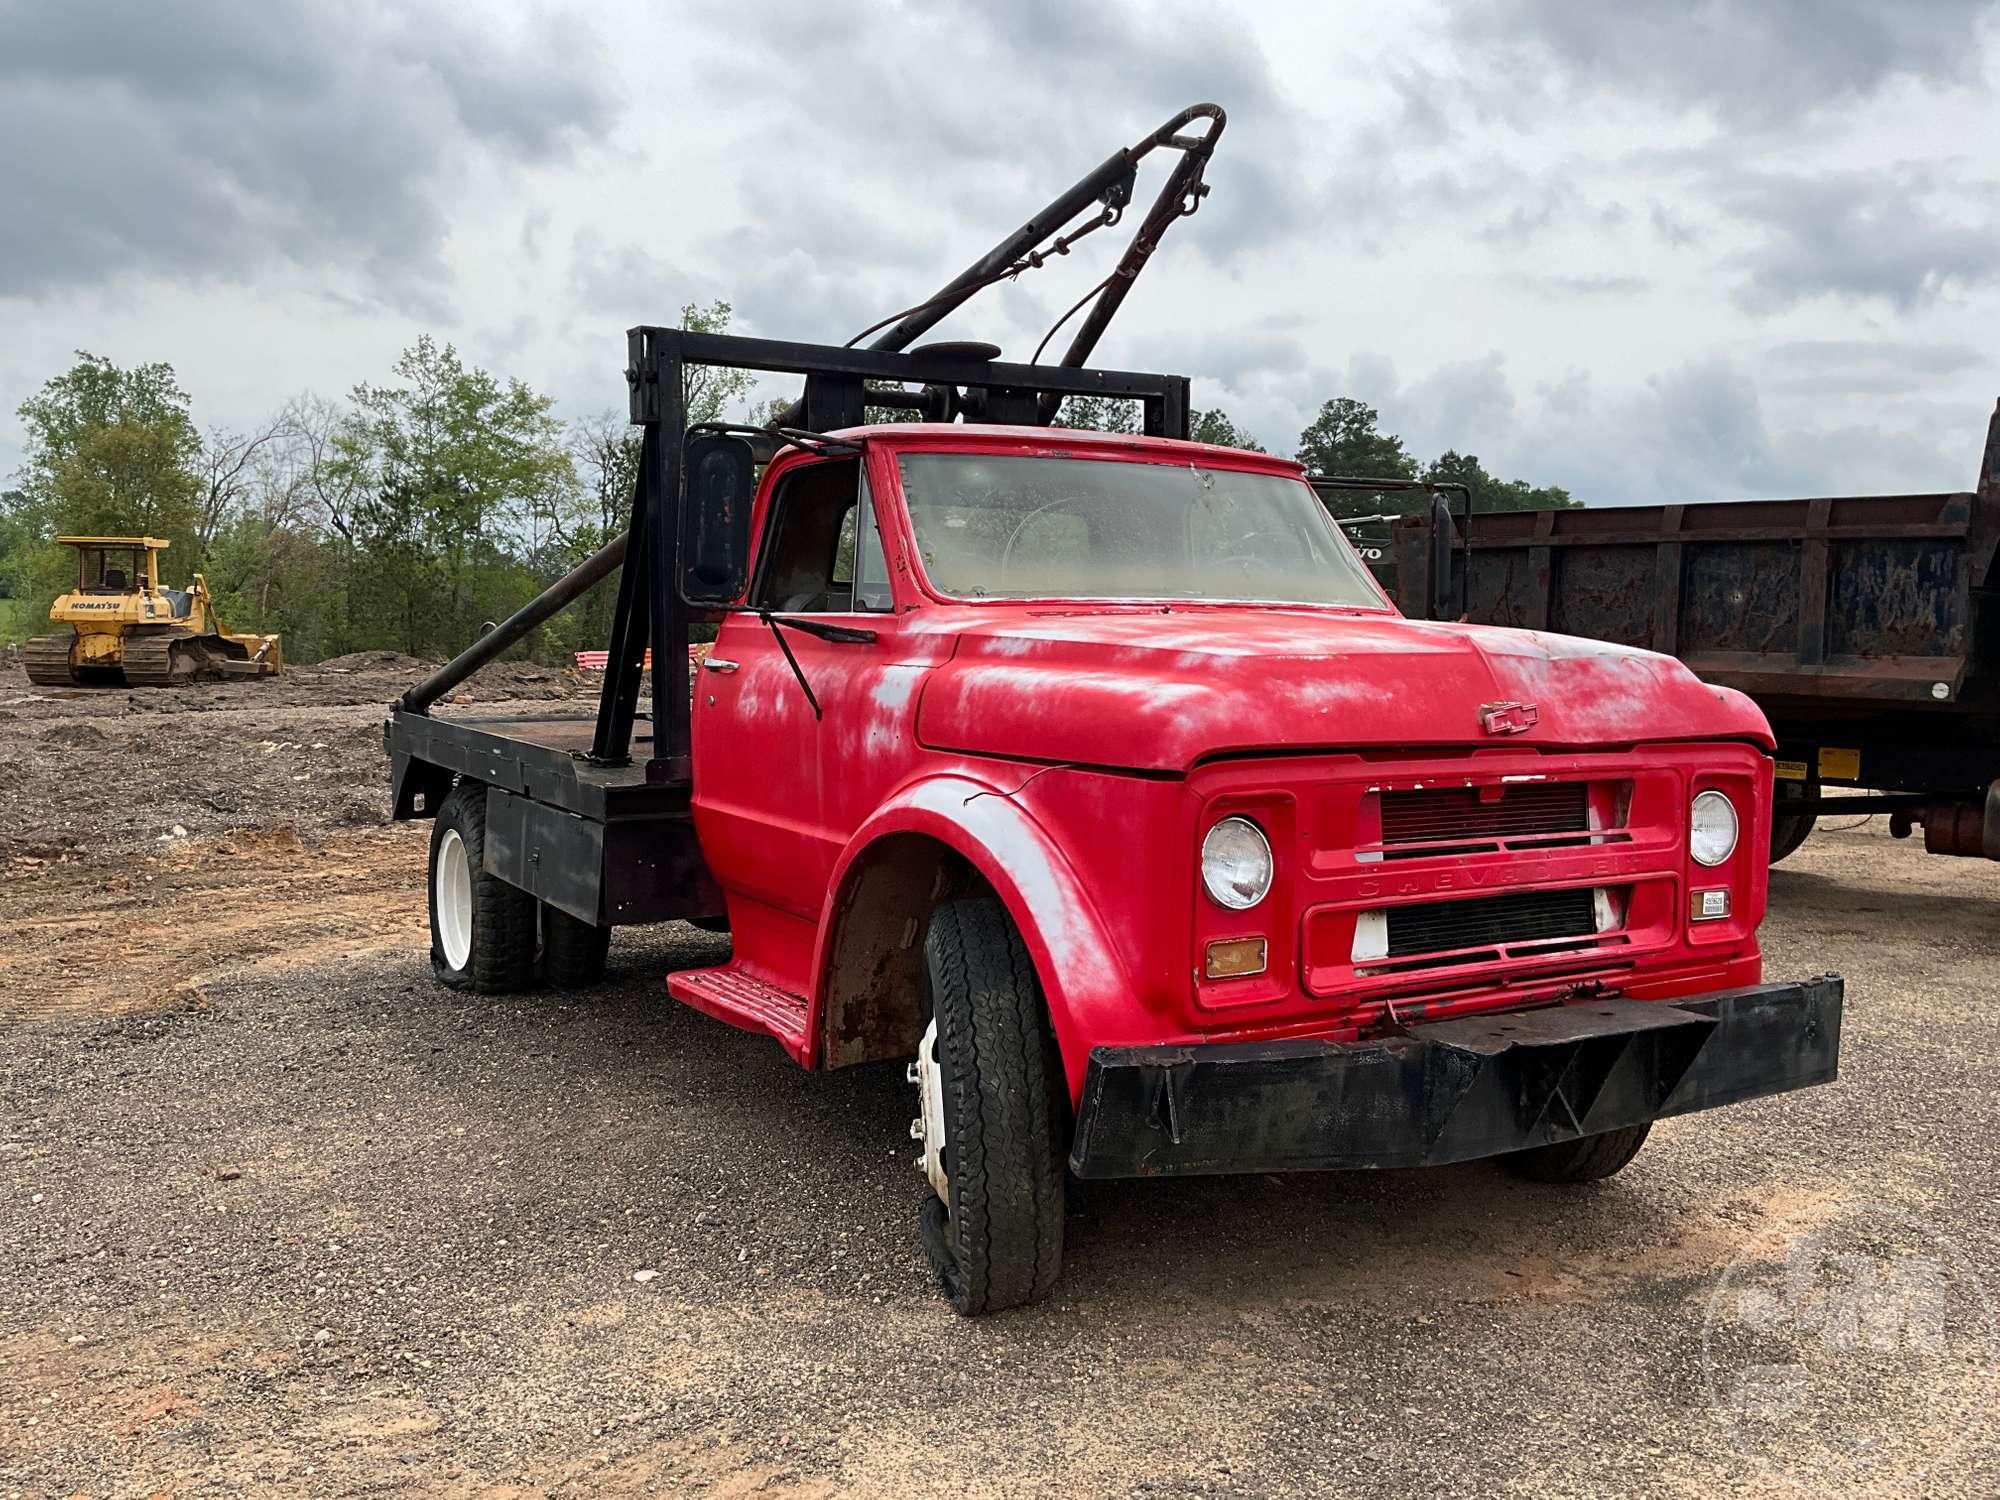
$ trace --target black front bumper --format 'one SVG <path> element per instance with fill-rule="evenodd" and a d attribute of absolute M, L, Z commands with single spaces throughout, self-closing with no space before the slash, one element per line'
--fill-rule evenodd
<path fill-rule="evenodd" d="M 1373 1041 L 1349 1043 L 1310 1040 L 1094 1049 L 1081 1097 L 1070 1162 L 1080 1178 L 1430 1165 L 1493 1156 L 1826 1082 L 1836 1078 L 1844 990 L 1839 975 L 1767 984 L 1668 1002 L 1607 999 L 1419 1024 Z"/>

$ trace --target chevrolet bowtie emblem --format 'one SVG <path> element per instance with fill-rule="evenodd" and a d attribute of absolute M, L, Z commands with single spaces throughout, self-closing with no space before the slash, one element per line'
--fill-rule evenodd
<path fill-rule="evenodd" d="M 1479 711 L 1481 725 L 1486 733 L 1497 735 L 1522 733 L 1535 726 L 1540 718 L 1536 704 L 1510 701 L 1483 704 Z"/>

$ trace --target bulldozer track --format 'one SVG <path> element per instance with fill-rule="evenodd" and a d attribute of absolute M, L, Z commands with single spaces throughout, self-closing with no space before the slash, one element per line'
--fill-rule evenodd
<path fill-rule="evenodd" d="M 128 686 L 163 687 L 192 681 L 206 661 L 198 639 L 190 632 L 164 632 L 157 634 L 127 634 L 123 642 L 121 663 Z"/>
<path fill-rule="evenodd" d="M 71 658 L 75 637 L 74 632 L 31 638 L 23 650 L 23 664 L 31 682 L 45 686 L 66 686 L 79 681 L 71 665 Z"/>

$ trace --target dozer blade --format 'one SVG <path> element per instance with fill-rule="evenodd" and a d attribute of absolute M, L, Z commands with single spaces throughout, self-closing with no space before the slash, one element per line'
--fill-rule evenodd
<path fill-rule="evenodd" d="M 227 678 L 275 676 L 280 670 L 278 665 L 267 660 L 228 657 L 212 660 L 205 672 Z"/>

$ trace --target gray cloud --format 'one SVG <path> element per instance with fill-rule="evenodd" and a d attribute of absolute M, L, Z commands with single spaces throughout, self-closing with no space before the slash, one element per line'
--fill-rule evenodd
<path fill-rule="evenodd" d="M 1948 377 L 1981 368 L 1987 361 L 1982 351 L 1968 344 L 1885 340 L 1801 340 L 1785 342 L 1765 349 L 1755 362 L 1765 389 L 1804 395 L 1902 397 Z"/>
<path fill-rule="evenodd" d="M 547 161 L 610 122 L 612 97 L 593 39 L 569 16 L 540 10 L 512 24 L 439 4 L 387 13 L 325 0 L 289 5 L 83 3 L 0 8 L 0 136 L 11 144 L 0 165 L 0 295 L 39 296 L 132 273 L 196 278 L 252 274 L 276 264 L 342 268 L 384 300 L 434 306 L 442 288 L 438 254 L 448 226 L 438 197 L 480 146 L 516 161 Z"/>
<path fill-rule="evenodd" d="M 932 291 L 1074 179 L 1190 102 L 1219 101 L 1232 116 L 1209 177 L 1215 190 L 1197 215 L 1173 228 L 1170 255 L 1221 262 L 1245 248 L 1271 244 L 1313 222 L 1319 204 L 1302 184 L 1309 164 L 1299 112 L 1283 98 L 1248 31 L 1210 9 L 1068 4 L 1046 0 L 969 10 L 908 6 L 874 26 L 854 26 L 844 12 L 805 0 L 788 0 L 729 15 L 726 30 L 703 33 L 700 92 L 718 110 L 754 91 L 761 108 L 741 122 L 743 160 L 764 163 L 785 188 L 781 214 L 713 236 L 707 258 L 726 273 L 741 312 L 756 325 L 839 337 Z M 1022 282 L 1049 321 L 1111 265 L 1137 225 L 1137 214 Z M 1142 165 L 1137 197 L 1148 204 L 1171 157 L 1157 153 Z"/>
<path fill-rule="evenodd" d="M 1211 98 L 1231 111 L 1202 213 L 1178 226 L 1099 351 L 1104 364 L 1190 373 L 1199 406 L 1220 405 L 1280 452 L 1329 395 L 1367 399 L 1423 458 L 1457 447 L 1505 473 L 1605 502 L 1960 485 L 2000 369 L 1980 334 L 2000 304 L 1994 213 L 1969 82 L 1998 82 L 1994 26 L 1968 5 L 1697 1 L 1680 9 L 1467 1 L 1439 29 L 1419 7 L 1331 25 L 1312 6 L 1057 4 L 965 8 L 592 1 L 586 22 L 513 0 L 483 6 L 339 7 L 336 0 L 130 5 L 0 2 L 0 291 L 11 322 L 0 352 L 0 471 L 14 437 L 4 415 L 79 344 L 121 358 L 175 360 L 206 418 L 243 423 L 296 381 L 295 329 L 313 327 L 323 389 L 375 377 L 418 313 L 473 357 L 555 392 L 574 411 L 621 405 L 622 328 L 721 295 L 736 303 L 738 331 L 835 341 L 931 291 L 1076 176 L 1186 102 Z M 979 297 L 936 336 L 992 338 L 1023 358 L 1055 317 L 1112 265 L 1131 221 L 1041 271 Z"/>
<path fill-rule="evenodd" d="M 1694 245 L 1701 236 L 1687 217 L 1665 204 L 1655 200 L 1649 204 L 1648 217 L 1654 232 L 1671 247 L 1681 249 Z"/>
<path fill-rule="evenodd" d="M 1676 6 L 1576 4 L 1563 0 L 1490 0 L 1456 8 L 1450 28 L 1455 43 L 1478 54 L 1478 67 L 1467 70 L 1482 107 L 1514 117 L 1529 115 L 1552 98 L 1605 95 L 1705 113 L 1732 125 L 1759 128 L 1790 124 L 1807 115 L 1846 108 L 1902 80 L 1945 86 L 1977 82 L 1979 30 L 1993 14 L 1992 0 L 1913 0 L 1889 5 L 1873 0 L 1703 0 Z"/>
<path fill-rule="evenodd" d="M 1805 495 L 1906 492 L 1963 486 L 1985 417 L 1978 405 L 1913 399 L 1824 401 L 1800 410 L 1783 378 L 1785 370 L 1899 364 L 1909 369 L 1904 389 L 1923 389 L 1919 368 L 1958 368 L 1953 355 L 1838 341 L 1779 345 L 1750 361 L 1711 356 L 1675 365 L 1640 380 L 1609 385 L 1580 370 L 1535 390 L 1519 390 L 1500 353 L 1448 364 L 1406 384 L 1382 355 L 1358 354 L 1329 385 L 1325 371 L 1314 388 L 1358 396 L 1379 409 L 1383 425 L 1425 461 L 1449 449 L 1478 455 L 1490 470 L 1505 477 L 1562 486 L 1590 505 L 1610 505 Z M 1861 396 L 1853 387 L 1836 387 L 1828 396 Z"/>
<path fill-rule="evenodd" d="M 1582 375 L 1542 394 L 1510 445 L 1510 460 L 1539 481 L 1560 483 L 1592 505 L 1918 491 L 1962 485 L 1974 413 L 1925 405 L 1905 410 L 1849 402 L 1816 411 L 1774 410 L 1759 370 L 1737 360 L 1712 356 L 1674 366 L 1635 385 L 1604 392 Z"/>
<path fill-rule="evenodd" d="M 1511 279 L 1518 285 L 1547 297 L 1558 299 L 1594 298 L 1628 296 L 1648 291 L 1653 283 L 1647 278 L 1635 275 L 1616 273 L 1537 274 L 1521 273 Z"/>
<path fill-rule="evenodd" d="M 1880 299 L 1906 312 L 1949 291 L 1991 282 L 2000 276 L 2000 239 L 1992 231 L 1992 211 L 2000 202 L 2000 182 L 1962 179 L 1935 164 L 1901 163 L 1889 167 L 1804 174 L 1720 169 L 1708 175 L 1707 186 L 1718 204 L 1757 234 L 1758 243 L 1732 260 L 1744 278 L 1735 298 L 1746 310 L 1772 313 L 1819 295 Z"/>

